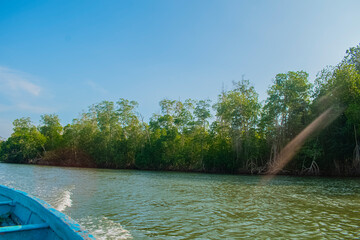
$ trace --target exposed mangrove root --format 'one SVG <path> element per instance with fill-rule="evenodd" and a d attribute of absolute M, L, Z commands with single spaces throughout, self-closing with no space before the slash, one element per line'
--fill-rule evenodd
<path fill-rule="evenodd" d="M 301 175 L 319 175 L 320 171 L 319 167 L 315 160 L 314 159 L 311 163 L 310 167 L 306 168 L 303 163 L 303 167 L 301 171 Z"/>
<path fill-rule="evenodd" d="M 265 177 L 266 182 L 271 179 L 271 178 L 284 168 L 297 152 L 302 146 L 309 137 L 311 135 L 316 131 L 322 130 L 332 122 L 343 112 L 343 108 L 339 109 L 333 108 L 335 107 L 330 107 L 319 116 L 292 140 L 282 149 L 275 161 L 269 169 L 267 173 L 269 177 Z"/>
<path fill-rule="evenodd" d="M 258 166 L 258 164 L 256 160 L 252 159 L 248 159 L 246 163 L 245 168 L 249 171 L 250 171 L 251 174 L 258 174 L 263 172 L 266 168 L 266 166 Z"/>
<path fill-rule="evenodd" d="M 360 147 L 357 140 L 356 128 L 354 124 L 355 143 L 355 146 L 353 154 L 353 167 L 357 170 L 359 170 L 360 166 Z"/>

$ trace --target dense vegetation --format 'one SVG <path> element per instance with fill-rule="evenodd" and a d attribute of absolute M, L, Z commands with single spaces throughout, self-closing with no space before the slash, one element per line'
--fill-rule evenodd
<path fill-rule="evenodd" d="M 169 170 L 240 173 L 263 173 L 272 168 L 281 155 L 281 150 L 304 129 L 324 112 L 328 114 L 318 128 L 313 129 L 302 146 L 292 150 L 297 153 L 282 171 L 286 173 L 299 174 L 323 174 L 358 175 L 360 171 L 360 147 L 359 143 L 360 113 L 360 45 L 348 50 L 342 62 L 334 67 L 328 67 L 320 72 L 314 84 L 309 83 L 307 72 L 301 71 L 277 74 L 268 91 L 268 97 L 264 104 L 259 103 L 257 92 L 246 79 L 235 83 L 230 91 L 222 91 L 214 105 L 208 100 L 190 100 L 180 101 L 165 99 L 160 102 L 161 114 L 154 114 L 148 123 L 144 122 L 142 115 L 137 112 L 137 102 L 121 99 L 117 102 L 104 101 L 91 107 L 70 125 L 62 126 L 57 115 L 43 115 L 39 126 L 34 126 L 28 117 L 14 120 L 14 131 L 8 139 L 0 142 L 0 161 L 14 163 L 35 163 L 57 165 L 114 168 L 127 168 Z M 211 106 L 215 115 L 211 116 Z"/>

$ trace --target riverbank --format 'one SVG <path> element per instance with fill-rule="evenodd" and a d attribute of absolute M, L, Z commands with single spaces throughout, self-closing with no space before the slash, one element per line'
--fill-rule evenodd
<path fill-rule="evenodd" d="M 265 167 L 254 169 L 237 169 L 237 171 L 228 171 L 212 169 L 213 170 L 199 169 L 178 169 L 173 167 L 165 168 L 152 168 L 140 167 L 135 164 L 126 166 L 105 166 L 102 164 L 97 164 L 89 155 L 84 152 L 80 151 L 75 152 L 70 149 L 63 149 L 59 150 L 46 152 L 43 157 L 30 160 L 21 164 L 52 166 L 67 167 L 87 168 L 110 169 L 115 169 L 119 170 L 130 169 L 134 170 L 155 171 L 186 172 L 194 173 L 217 174 L 247 175 L 269 175 Z M 285 168 L 277 173 L 277 175 L 292 176 L 301 176 L 305 177 L 308 176 L 315 177 L 313 176 L 330 177 L 360 177 L 360 173 L 353 169 L 338 171 L 318 171 L 314 172 L 301 170 L 290 170 Z"/>

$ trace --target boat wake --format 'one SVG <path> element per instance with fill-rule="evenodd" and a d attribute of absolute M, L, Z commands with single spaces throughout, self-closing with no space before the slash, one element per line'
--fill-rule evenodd
<path fill-rule="evenodd" d="M 99 218 L 88 216 L 88 217 L 80 219 L 78 222 L 88 230 L 99 240 L 105 240 L 109 239 L 113 240 L 132 239 L 134 239 L 129 231 L 124 229 L 118 222 L 115 222 L 105 217 Z"/>
<path fill-rule="evenodd" d="M 55 205 L 55 209 L 61 212 L 63 212 L 67 207 L 71 207 L 72 206 L 72 202 L 71 198 L 72 192 L 71 192 L 75 187 L 73 186 L 69 189 L 67 189 L 62 192 L 60 196 L 56 201 Z"/>

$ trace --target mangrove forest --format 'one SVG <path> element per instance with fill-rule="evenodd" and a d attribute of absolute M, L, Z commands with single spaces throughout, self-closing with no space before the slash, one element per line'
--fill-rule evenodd
<path fill-rule="evenodd" d="M 158 170 L 263 174 L 273 168 L 279 158 L 287 154 L 283 149 L 288 149 L 291 160 L 282 166 L 280 172 L 284 174 L 313 175 L 331 175 L 354 176 L 360 173 L 360 45 L 348 49 L 344 58 L 338 65 L 327 67 L 320 71 L 313 83 L 309 82 L 309 75 L 304 71 L 292 71 L 277 74 L 267 92 L 267 99 L 261 102 L 257 93 L 249 80 L 244 79 L 233 83 L 231 90 L 222 90 L 215 103 L 207 99 L 199 100 L 188 99 L 184 101 L 167 99 L 160 101 L 160 112 L 146 121 L 137 108 L 139 103 L 121 97 L 117 102 L 104 101 L 91 106 L 70 124 L 62 127 L 58 114 L 43 114 L 38 126 L 34 125 L 29 118 L 16 119 L 13 123 L 13 133 L 9 138 L 0 140 L 0 161 L 10 163 L 26 163 L 65 166 Z"/>

